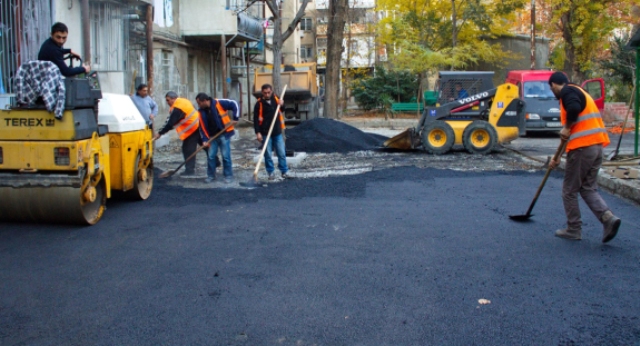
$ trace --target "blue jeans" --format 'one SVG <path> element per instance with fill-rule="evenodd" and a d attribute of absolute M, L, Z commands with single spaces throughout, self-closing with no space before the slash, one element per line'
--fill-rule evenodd
<path fill-rule="evenodd" d="M 211 142 L 208 149 L 207 172 L 207 176 L 210 178 L 215 178 L 216 172 L 216 157 L 219 148 L 222 155 L 223 173 L 225 177 L 233 177 L 230 144 L 230 140 L 226 136 L 222 135 Z"/>
<path fill-rule="evenodd" d="M 278 168 L 282 174 L 288 173 L 288 169 L 286 161 L 286 156 L 285 145 L 284 140 L 281 134 L 279 134 L 270 138 L 266 145 L 267 145 L 266 149 L 264 153 L 265 167 L 268 174 L 271 174 L 275 169 L 272 158 L 272 142 L 275 143 L 275 147 L 278 160 Z"/>

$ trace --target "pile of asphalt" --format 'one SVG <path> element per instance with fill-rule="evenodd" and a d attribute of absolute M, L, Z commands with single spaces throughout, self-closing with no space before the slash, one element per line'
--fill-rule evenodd
<path fill-rule="evenodd" d="M 286 146 L 287 150 L 322 153 L 342 153 L 380 148 L 387 137 L 374 134 L 366 133 L 354 127 L 332 119 L 320 118 L 317 118 L 300 123 L 295 128 L 286 130 Z"/>

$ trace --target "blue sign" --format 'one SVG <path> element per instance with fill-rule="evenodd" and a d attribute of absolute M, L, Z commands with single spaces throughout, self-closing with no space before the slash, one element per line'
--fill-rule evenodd
<path fill-rule="evenodd" d="M 430 116 L 436 116 L 436 111 L 437 110 L 434 109 L 430 110 Z"/>
<path fill-rule="evenodd" d="M 226 80 L 227 83 L 231 83 L 231 81 L 232 81 L 230 77 L 227 77 Z"/>
<path fill-rule="evenodd" d="M 499 108 L 504 108 L 504 103 L 502 102 L 498 102 L 497 108 L 501 109 Z"/>

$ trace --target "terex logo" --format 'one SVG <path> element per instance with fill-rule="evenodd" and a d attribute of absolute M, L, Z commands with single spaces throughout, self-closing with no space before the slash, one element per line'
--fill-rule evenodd
<path fill-rule="evenodd" d="M 485 98 L 489 96 L 489 93 L 487 92 L 484 92 L 471 96 L 470 97 L 458 100 L 458 102 L 462 105 L 469 103 L 473 101 L 479 100 L 483 98 Z"/>
<path fill-rule="evenodd" d="M 56 122 L 52 119 L 45 120 L 41 118 L 6 118 L 5 121 L 6 126 L 19 127 L 35 127 L 54 126 Z"/>

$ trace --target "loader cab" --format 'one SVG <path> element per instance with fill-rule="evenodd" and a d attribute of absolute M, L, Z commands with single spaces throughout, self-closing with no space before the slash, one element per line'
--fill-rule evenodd
<path fill-rule="evenodd" d="M 436 107 L 459 99 L 463 99 L 494 88 L 493 79 L 494 72 L 489 71 L 440 71 L 439 78 L 436 83 L 436 90 L 437 96 Z"/>
<path fill-rule="evenodd" d="M 550 89 L 548 82 L 549 78 L 555 71 L 545 70 L 514 70 L 508 72 L 506 82 L 517 85 L 520 91 L 520 98 L 524 100 L 526 104 L 525 115 L 526 122 L 525 127 L 527 132 L 559 131 L 562 126 L 560 118 L 560 110 L 559 103 L 555 96 Z M 596 79 L 588 80 L 581 85 L 593 98 L 601 112 L 604 108 L 604 97 L 605 93 L 604 82 L 600 77 Z"/>

